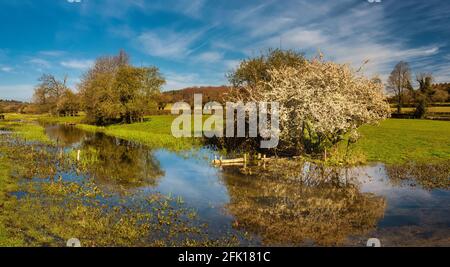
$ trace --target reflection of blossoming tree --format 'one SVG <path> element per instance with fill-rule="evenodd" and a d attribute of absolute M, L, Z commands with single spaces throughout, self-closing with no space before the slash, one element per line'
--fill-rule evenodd
<path fill-rule="evenodd" d="M 293 161 L 283 162 L 279 161 L 267 170 L 254 176 L 249 176 L 245 178 L 226 173 L 224 179 L 231 197 L 228 209 L 236 218 L 238 227 L 257 234 L 261 236 L 264 245 L 273 245 L 286 244 L 299 245 L 311 242 L 320 245 L 336 245 L 344 243 L 348 237 L 367 233 L 375 227 L 378 221 L 383 215 L 386 204 L 383 198 L 377 197 L 371 194 L 364 194 L 360 192 L 357 186 L 347 179 L 348 177 L 333 170 L 299 164 Z"/>

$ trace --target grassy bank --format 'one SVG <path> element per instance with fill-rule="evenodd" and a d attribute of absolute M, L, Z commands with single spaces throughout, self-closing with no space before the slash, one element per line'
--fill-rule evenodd
<path fill-rule="evenodd" d="M 354 150 L 362 152 L 365 156 L 367 161 L 390 163 L 402 163 L 411 161 L 420 162 L 424 162 L 444 160 L 450 160 L 450 122 L 443 121 L 417 120 L 390 119 L 381 122 L 379 126 L 363 126 L 358 130 L 362 135 L 360 139 L 354 146 Z"/>
<path fill-rule="evenodd" d="M 28 140 L 33 139 L 38 141 L 47 142 L 49 141 L 41 126 L 31 123 L 34 122 L 57 124 L 76 124 L 76 128 L 91 132 L 101 132 L 106 134 L 112 136 L 139 143 L 144 144 L 152 148 L 165 148 L 178 151 L 179 150 L 189 149 L 199 144 L 199 140 L 188 138 L 174 138 L 171 132 L 171 126 L 172 122 L 175 117 L 170 115 L 162 116 L 147 116 L 146 121 L 142 123 L 126 124 L 119 124 L 102 127 L 83 123 L 85 117 L 82 115 L 74 117 L 59 117 L 47 115 L 34 115 L 12 114 L 7 114 L 7 121 L 2 123 L 5 125 L 12 124 L 21 128 L 20 133 Z M 0 121 L 0 128 L 3 126 Z M 13 130 L 19 132 L 17 128 Z"/>
<path fill-rule="evenodd" d="M 389 119 L 382 122 L 377 126 L 367 125 L 360 128 L 361 138 L 356 144 L 352 145 L 352 154 L 357 154 L 361 161 L 371 162 L 402 163 L 411 161 L 422 162 L 445 160 L 450 160 L 450 122 L 442 121 Z M 188 138 L 177 139 L 171 135 L 171 126 L 174 116 L 148 116 L 146 122 L 130 124 L 120 124 L 104 127 L 82 124 L 84 116 L 74 117 L 55 117 L 39 115 L 17 115 L 13 114 L 6 117 L 29 121 L 37 120 L 48 123 L 75 123 L 81 129 L 92 132 L 102 132 L 109 135 L 144 144 L 154 148 L 165 148 L 173 150 L 191 149 L 193 145 L 199 145 L 201 140 Z M 15 126 L 22 128 L 21 133 L 25 138 L 46 140 L 46 137 L 39 125 L 26 124 L 21 126 Z"/>
<path fill-rule="evenodd" d="M 92 132 L 102 132 L 108 135 L 144 144 L 152 148 L 164 148 L 172 150 L 180 150 L 189 149 L 200 144 L 200 141 L 192 138 L 174 138 L 171 132 L 171 124 L 175 117 L 168 115 L 162 116 L 152 116 L 146 117 L 147 121 L 146 122 L 130 124 L 121 124 L 102 127 L 84 124 L 79 124 L 75 127 Z"/>
<path fill-rule="evenodd" d="M 366 162 L 402 163 L 411 161 L 420 162 L 446 160 L 450 160 L 450 122 L 442 121 L 389 119 L 382 122 L 377 126 L 367 125 L 360 128 L 361 138 L 354 146 L 352 150 L 354 154 L 359 154 Z M 177 139 L 172 136 L 171 131 L 171 124 L 174 118 L 173 116 L 150 116 L 148 122 L 125 125 L 114 125 L 106 127 L 100 127 L 82 124 L 76 126 L 82 129 L 90 131 L 100 131 L 110 135 L 134 141 L 148 145 L 152 147 L 166 147 L 180 149 L 192 146 L 194 140 L 190 139 Z"/>

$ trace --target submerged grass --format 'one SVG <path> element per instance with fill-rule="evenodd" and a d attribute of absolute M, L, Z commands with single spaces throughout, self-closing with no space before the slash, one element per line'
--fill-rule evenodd
<path fill-rule="evenodd" d="M 15 114 L 6 114 L 6 120 L 0 122 L 0 129 L 7 131 L 11 131 L 13 135 L 14 135 L 24 140 L 33 142 L 52 143 L 52 142 L 45 133 L 44 128 L 40 125 L 34 122 L 34 119 L 30 117 L 19 116 Z"/>
<path fill-rule="evenodd" d="M 64 173 L 74 173 L 80 168 L 70 155 L 63 154 L 54 145 L 42 144 L 31 144 L 18 139 L 11 135 L 2 135 L 0 139 L 0 167 L 0 201 L 0 246 L 64 246 L 69 238 L 76 237 L 83 241 L 82 246 L 210 246 L 238 245 L 238 238 L 226 235 L 215 238 L 210 237 L 205 225 L 199 221 L 195 211 L 186 207 L 181 199 L 159 194 L 142 195 L 134 191 L 117 194 L 101 188 L 94 179 L 87 178 L 81 181 L 64 181 L 63 177 Z M 13 192 L 21 192 L 16 197 Z"/>
<path fill-rule="evenodd" d="M 17 186 L 13 179 L 12 179 L 10 175 L 11 169 L 11 163 L 5 155 L 5 152 L 0 145 L 0 209 L 3 215 L 3 209 L 11 204 L 8 198 L 8 192 L 13 192 L 11 191 L 17 190 Z M 5 217 L 0 215 L 0 247 L 5 247 L 20 246 L 24 243 L 18 238 L 14 237 L 10 235 L 5 227 L 4 221 Z"/>

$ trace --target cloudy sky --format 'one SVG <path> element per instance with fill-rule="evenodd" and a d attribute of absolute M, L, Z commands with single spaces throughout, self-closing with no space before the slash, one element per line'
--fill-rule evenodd
<path fill-rule="evenodd" d="M 353 64 L 357 69 L 366 59 L 370 62 L 364 67 L 367 75 L 379 75 L 385 79 L 397 61 L 405 60 L 410 63 L 414 72 L 432 72 L 438 82 L 450 81 L 450 1 L 426 0 L 383 0 L 379 3 L 371 3 L 367 0 L 282 0 L 278 1 L 236 0 L 75 0 L 0 0 L 0 98 L 29 100 L 38 77 L 44 73 L 51 73 L 61 78 L 67 73 L 71 87 L 75 88 L 80 76 L 98 56 L 115 54 L 122 48 L 128 51 L 135 65 L 157 65 L 167 80 L 166 90 L 177 89 L 194 85 L 217 85 L 226 84 L 225 73 L 235 67 L 239 60 L 257 54 L 271 47 L 293 48 L 303 52 L 310 57 L 322 51 L 327 59 Z"/>

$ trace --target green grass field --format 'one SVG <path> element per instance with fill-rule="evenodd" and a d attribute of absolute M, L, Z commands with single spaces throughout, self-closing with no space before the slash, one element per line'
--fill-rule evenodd
<path fill-rule="evenodd" d="M 356 149 L 364 153 L 367 161 L 390 163 L 401 163 L 409 161 L 423 162 L 445 160 L 450 160 L 450 122 L 445 121 L 415 120 L 390 119 L 381 122 L 379 126 L 364 126 L 360 128 L 361 138 L 355 145 Z"/>

